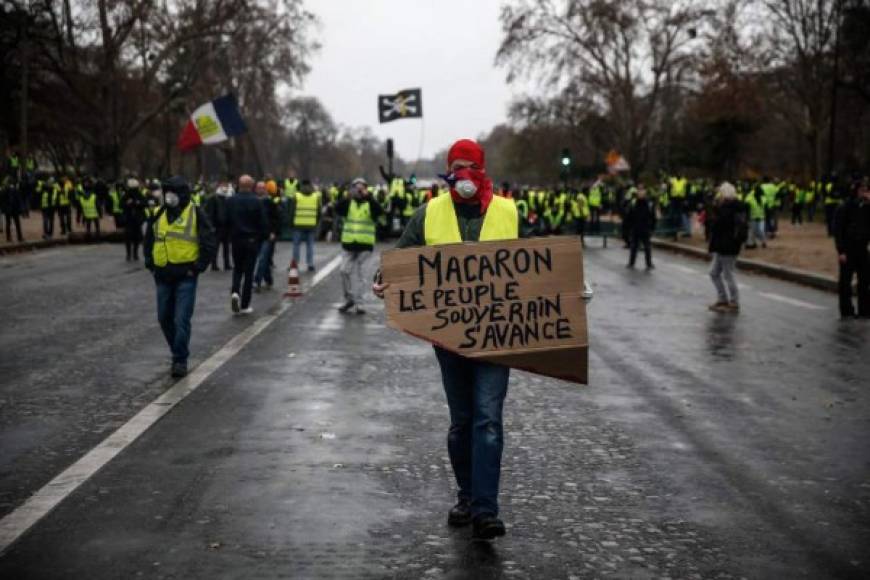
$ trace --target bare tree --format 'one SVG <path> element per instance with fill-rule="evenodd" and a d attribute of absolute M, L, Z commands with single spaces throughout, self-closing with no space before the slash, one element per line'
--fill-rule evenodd
<path fill-rule="evenodd" d="M 690 0 L 519 0 L 502 8 L 501 19 L 504 36 L 495 61 L 508 68 L 510 81 L 521 75 L 539 75 L 541 80 L 558 87 L 570 83 L 587 90 L 603 107 L 609 119 L 615 145 L 627 155 L 636 174 L 647 164 L 654 115 L 661 99 L 663 86 L 671 73 L 692 60 L 690 45 L 707 11 Z"/>
<path fill-rule="evenodd" d="M 242 105 L 255 112 L 253 122 L 274 123 L 279 119 L 275 90 L 280 85 L 294 86 L 308 70 L 307 62 L 310 51 L 316 47 L 307 34 L 315 18 L 304 9 L 302 0 L 28 0 L 4 0 L 4 12 L 11 6 L 14 13 L 29 12 L 35 24 L 30 34 L 35 72 L 32 83 L 41 89 L 33 98 L 34 117 L 66 139 L 81 142 L 89 149 L 92 166 L 103 174 L 119 175 L 124 155 L 131 143 L 154 141 L 155 134 L 145 139 L 144 133 L 160 133 L 155 142 L 163 144 L 165 170 L 173 155 L 169 138 L 190 108 L 225 91 L 236 92 Z M 56 151 L 73 150 L 69 147 L 53 147 Z"/>
<path fill-rule="evenodd" d="M 818 177 L 822 174 L 823 154 L 823 144 L 830 119 L 832 83 L 834 78 L 833 59 L 837 32 L 841 16 L 842 0 L 763 0 L 764 20 L 769 24 L 766 31 L 767 41 L 766 52 L 768 64 L 786 99 L 778 110 L 799 131 L 805 142 L 814 176 Z"/>

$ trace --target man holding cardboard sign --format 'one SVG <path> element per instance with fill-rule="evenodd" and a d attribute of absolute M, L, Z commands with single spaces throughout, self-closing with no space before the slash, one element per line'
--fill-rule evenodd
<path fill-rule="evenodd" d="M 488 540 L 505 534 L 505 526 L 498 516 L 498 495 L 503 439 L 503 404 L 506 397 L 510 366 L 540 371 L 537 367 L 553 369 L 570 368 L 582 350 L 582 372 L 572 379 L 585 381 L 586 328 L 581 292 L 554 295 L 550 287 L 554 276 L 570 276 L 583 283 L 578 240 L 559 245 L 547 240 L 517 242 L 520 218 L 512 200 L 493 196 L 492 185 L 486 175 L 484 153 L 476 142 L 460 139 L 448 152 L 448 174 L 443 176 L 450 186 L 450 195 L 434 198 L 415 212 L 396 248 L 425 247 L 416 252 L 394 251 L 384 253 L 382 264 L 385 283 L 378 281 L 372 289 L 381 298 L 389 287 L 386 307 L 389 325 L 434 343 L 450 412 L 448 450 L 458 486 L 458 503 L 449 511 L 448 524 L 458 526 L 473 524 L 474 537 Z M 547 360 L 541 353 L 562 358 Z"/>

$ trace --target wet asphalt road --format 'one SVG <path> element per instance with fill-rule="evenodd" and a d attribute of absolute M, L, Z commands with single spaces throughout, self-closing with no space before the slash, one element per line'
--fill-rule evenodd
<path fill-rule="evenodd" d="M 506 409 L 506 440 L 502 501 L 508 536 L 491 544 L 470 542 L 468 529 L 450 530 L 443 524 L 454 493 L 445 448 L 447 414 L 433 353 L 425 344 L 385 328 L 381 306 L 373 303 L 367 316 L 340 316 L 340 280 L 335 273 L 285 312 L 145 434 L 67 498 L 0 558 L 1 578 L 870 578 L 870 323 L 837 321 L 835 296 L 759 277 L 741 276 L 743 311 L 738 317 L 707 312 L 714 293 L 701 263 L 660 253 L 654 273 L 625 270 L 623 250 L 592 248 L 586 254 L 587 274 L 597 293 L 590 312 L 590 386 L 581 388 L 519 372 L 513 373 Z M 3 332 L 0 336 L 0 513 L 5 515 L 166 389 L 167 353 L 154 316 L 153 284 L 147 273 L 124 262 L 116 245 L 59 249 L 0 260 Z M 254 321 L 230 317 L 226 298 L 230 275 L 222 272 L 202 278 L 194 325 L 193 356 L 205 359 Z M 277 292 L 254 297 L 259 315 L 278 302 Z M 322 265 L 338 248 L 320 245 Z M 275 263 L 287 261 L 284 248 Z"/>

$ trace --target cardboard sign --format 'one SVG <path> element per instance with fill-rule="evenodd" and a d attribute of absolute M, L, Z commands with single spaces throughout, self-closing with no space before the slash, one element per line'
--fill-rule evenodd
<path fill-rule="evenodd" d="M 583 384 L 587 383 L 588 353 L 587 325 L 583 292 L 582 246 L 579 238 L 566 236 L 508 241 L 454 244 L 391 250 L 382 253 L 382 280 L 390 285 L 385 294 L 387 321 L 390 326 L 464 356 Z"/>

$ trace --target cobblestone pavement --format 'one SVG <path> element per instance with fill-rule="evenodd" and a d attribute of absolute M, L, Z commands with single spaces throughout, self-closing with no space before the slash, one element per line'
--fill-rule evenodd
<path fill-rule="evenodd" d="M 0 578 L 863 578 L 870 574 L 866 548 L 870 543 L 869 405 L 863 389 L 868 369 L 866 326 L 839 326 L 827 295 L 759 278 L 744 278 L 744 313 L 728 320 L 705 311 L 709 282 L 695 263 L 663 255 L 654 274 L 624 271 L 620 249 L 596 250 L 587 253 L 587 270 L 597 292 L 591 313 L 591 386 L 580 387 L 519 372 L 513 373 L 506 406 L 506 441 L 501 500 L 508 536 L 493 542 L 471 542 L 469 529 L 449 529 L 444 523 L 455 492 L 446 452 L 447 411 L 431 347 L 385 328 L 381 306 L 373 303 L 367 316 L 339 316 L 340 282 L 334 275 L 296 304 L 123 453 L 68 498 L 0 558 Z M 764 297 L 773 294 L 792 300 L 792 304 Z"/>

